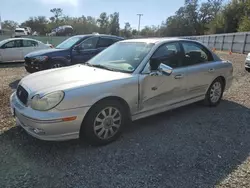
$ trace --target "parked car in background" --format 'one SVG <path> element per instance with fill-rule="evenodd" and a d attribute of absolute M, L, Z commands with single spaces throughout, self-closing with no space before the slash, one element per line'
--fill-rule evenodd
<path fill-rule="evenodd" d="M 48 43 L 47 45 L 37 40 L 26 38 L 10 38 L 12 39 L 8 39 L 0 41 L 0 62 L 23 62 L 24 60 L 24 56 L 33 51 L 35 51 L 43 49 L 47 49 L 51 48 Z"/>
<path fill-rule="evenodd" d="M 64 41 L 53 49 L 43 50 L 38 51 L 30 53 L 25 56 L 25 67 L 28 72 L 31 73 L 42 70 L 67 66 L 79 63 L 83 63 L 87 61 L 100 52 L 114 43 L 118 41 L 123 40 L 123 38 L 115 36 L 109 35 L 90 34 L 88 35 L 79 35 L 71 37 Z"/>
<path fill-rule="evenodd" d="M 199 101 L 203 101 L 207 106 L 217 106 L 220 102 L 224 91 L 230 87 L 233 77 L 233 67 L 231 62 L 222 60 L 215 54 L 199 42 L 183 39 L 159 38 L 157 39 L 135 39 L 119 41 L 94 57 L 84 64 L 38 72 L 27 76 L 20 81 L 16 91 L 11 95 L 10 100 L 12 112 L 16 118 L 17 124 L 24 128 L 27 132 L 37 138 L 44 140 L 65 140 L 79 138 L 86 138 L 91 144 L 98 145 L 106 144 L 117 139 L 128 119 L 135 120 Z M 88 47 L 90 43 L 85 43 L 82 47 Z M 66 42 L 62 46 L 68 46 Z"/>
<path fill-rule="evenodd" d="M 27 36 L 28 34 L 28 33 L 25 28 L 16 28 L 14 32 L 14 37 L 18 37 Z"/>
<path fill-rule="evenodd" d="M 245 61 L 245 70 L 249 72 L 250 72 L 250 53 L 248 53 L 248 54 Z"/>

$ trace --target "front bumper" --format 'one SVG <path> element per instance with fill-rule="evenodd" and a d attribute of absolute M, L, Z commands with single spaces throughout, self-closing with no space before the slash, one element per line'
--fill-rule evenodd
<path fill-rule="evenodd" d="M 61 141 L 66 140 L 75 139 L 79 138 L 79 133 L 82 122 L 86 114 L 90 107 L 86 107 L 74 109 L 59 111 L 60 110 L 42 112 L 34 110 L 29 107 L 24 106 L 18 99 L 15 92 L 10 97 L 10 101 L 11 111 L 16 120 L 17 125 L 19 125 L 29 134 L 37 138 L 42 140 L 55 141 Z M 64 121 L 63 119 L 68 117 L 76 117 L 76 119 L 68 121 Z"/>
<path fill-rule="evenodd" d="M 37 71 L 43 70 L 45 69 L 44 67 L 44 63 L 45 65 L 46 61 L 40 61 L 34 58 L 28 57 L 25 58 L 24 66 L 27 67 L 32 70 Z"/>

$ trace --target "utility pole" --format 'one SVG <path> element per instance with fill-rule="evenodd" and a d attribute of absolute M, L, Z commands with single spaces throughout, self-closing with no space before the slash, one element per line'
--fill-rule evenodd
<path fill-rule="evenodd" d="M 138 34 L 139 36 L 140 28 L 140 24 L 141 16 L 143 16 L 143 14 L 137 14 L 139 17 L 138 30 Z"/>

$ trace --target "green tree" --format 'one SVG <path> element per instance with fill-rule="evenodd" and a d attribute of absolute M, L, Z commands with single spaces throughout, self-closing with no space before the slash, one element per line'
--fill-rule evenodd
<path fill-rule="evenodd" d="M 109 17 L 108 17 L 106 12 L 103 12 L 103 14 L 102 12 L 97 20 L 97 22 L 100 28 L 100 33 L 105 34 L 109 33 L 108 32 L 109 22 Z"/>
<path fill-rule="evenodd" d="M 31 17 L 26 21 L 22 23 L 21 22 L 21 27 L 29 27 L 33 30 L 31 31 L 36 31 L 42 35 L 44 35 L 49 32 L 50 32 L 48 26 L 48 21 L 45 16 L 39 16 L 37 17 Z"/>
<path fill-rule="evenodd" d="M 49 11 L 55 16 L 52 16 L 50 19 L 51 21 L 56 23 L 56 26 L 58 26 L 60 19 L 61 18 L 63 14 L 63 10 L 60 8 L 54 8 Z"/>
<path fill-rule="evenodd" d="M 120 13 L 116 12 L 110 15 L 110 17 L 109 30 L 110 34 L 115 35 L 119 35 L 120 28 L 119 21 L 119 14 Z"/>
<path fill-rule="evenodd" d="M 14 30 L 17 26 L 18 28 L 18 23 L 14 21 L 10 20 L 6 20 L 2 22 L 2 26 L 1 24 L 3 30 Z"/>

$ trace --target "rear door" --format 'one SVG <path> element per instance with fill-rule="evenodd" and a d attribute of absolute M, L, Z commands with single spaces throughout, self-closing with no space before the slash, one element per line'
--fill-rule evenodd
<path fill-rule="evenodd" d="M 23 53 L 22 55 L 24 59 L 24 56 L 31 52 L 32 52 L 38 49 L 38 42 L 32 40 L 24 39 L 22 40 L 23 44 Z"/>
<path fill-rule="evenodd" d="M 23 57 L 22 56 L 22 52 L 23 54 L 22 49 L 23 51 L 22 46 L 22 40 L 14 40 L 10 41 L 4 44 L 1 48 L 2 61 L 5 62 L 23 61 L 24 61 Z"/>
<path fill-rule="evenodd" d="M 185 55 L 183 63 L 183 66 L 187 68 L 187 72 L 189 91 L 188 93 L 189 97 L 197 97 L 205 95 L 207 89 L 215 78 L 216 64 L 217 66 L 218 62 L 214 61 L 212 54 L 203 46 L 200 44 L 196 42 L 188 41 L 183 41 L 181 42 Z"/>
<path fill-rule="evenodd" d="M 96 47 L 99 37 L 94 36 L 94 37 L 87 38 L 86 40 L 82 41 L 79 45 L 79 50 L 73 49 L 72 52 L 72 63 L 75 64 L 79 63 L 83 63 L 87 61 L 97 54 L 97 50 Z"/>

